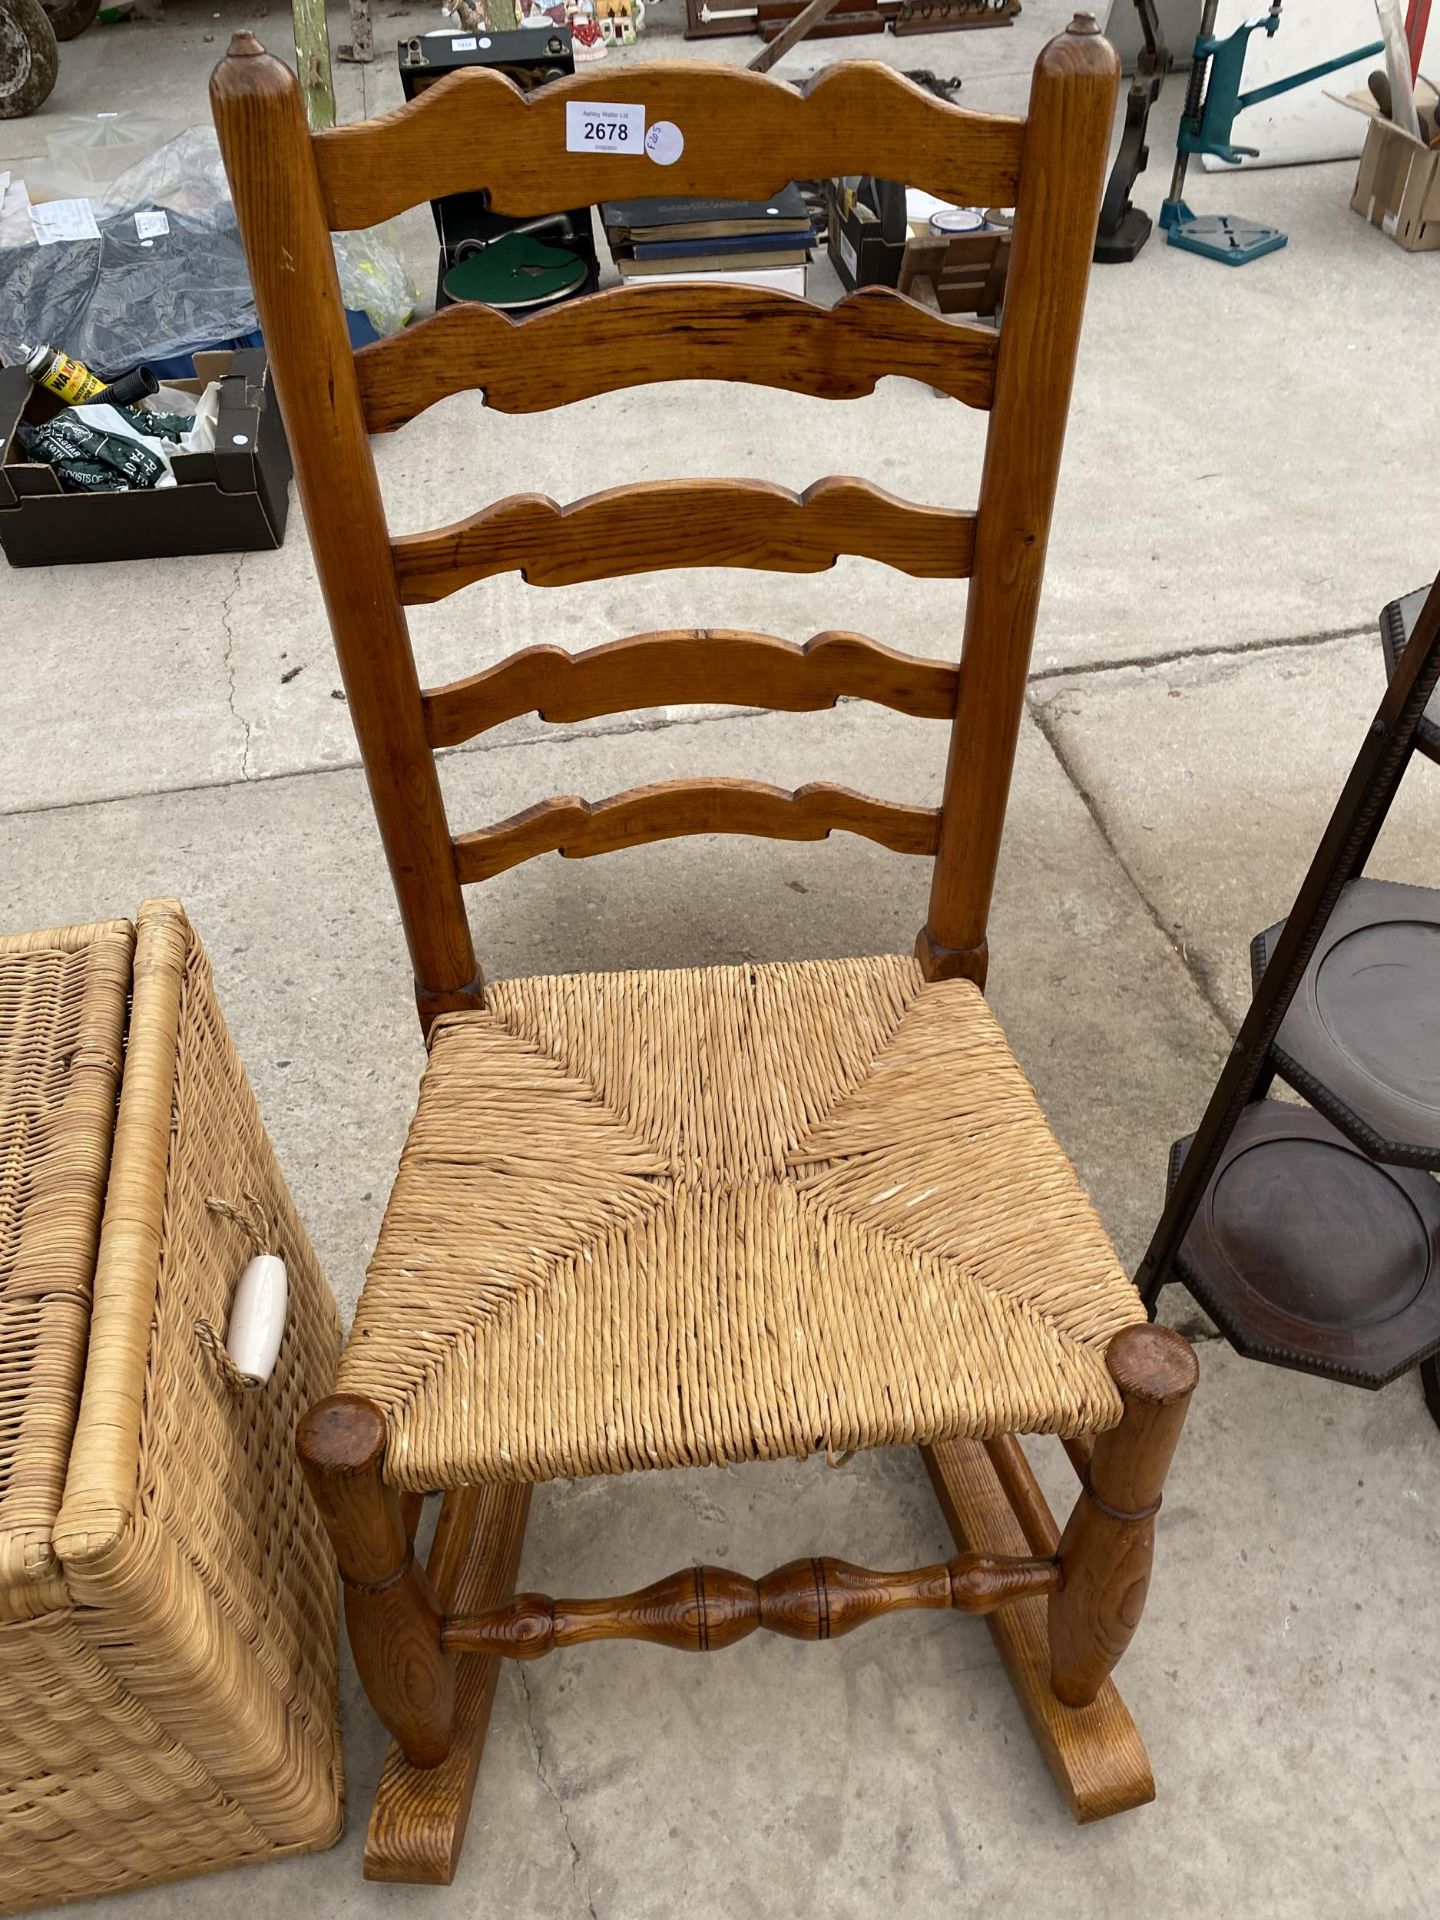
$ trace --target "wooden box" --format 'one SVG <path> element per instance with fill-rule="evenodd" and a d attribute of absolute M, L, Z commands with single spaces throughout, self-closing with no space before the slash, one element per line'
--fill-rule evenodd
<path fill-rule="evenodd" d="M 1370 118 L 1350 207 L 1407 251 L 1440 250 L 1440 152 L 1427 144 L 1440 130 L 1440 100 L 1434 87 L 1422 78 L 1415 84 L 1415 101 L 1422 131 L 1420 140 L 1378 113 L 1377 105 L 1368 92 L 1328 96 Z"/>

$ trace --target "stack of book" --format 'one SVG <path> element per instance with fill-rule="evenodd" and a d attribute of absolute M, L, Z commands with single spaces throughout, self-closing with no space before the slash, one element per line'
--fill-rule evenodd
<path fill-rule="evenodd" d="M 800 190 L 792 183 L 767 201 L 749 203 L 718 199 L 680 198 L 603 203 L 600 213 L 619 273 L 628 282 L 661 283 L 684 279 L 754 284 L 803 294 L 814 231 Z"/>

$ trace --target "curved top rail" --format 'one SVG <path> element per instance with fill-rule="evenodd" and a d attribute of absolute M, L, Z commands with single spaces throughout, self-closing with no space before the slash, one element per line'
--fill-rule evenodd
<path fill-rule="evenodd" d="M 762 75 L 682 60 L 569 76 L 527 94 L 500 74 L 476 68 L 448 75 L 390 115 L 314 135 L 313 148 L 332 230 L 371 226 L 425 199 L 485 189 L 493 211 L 523 217 L 605 200 L 715 195 L 760 200 L 791 180 L 861 173 L 902 180 L 956 202 L 1012 205 L 1016 198 L 1024 120 L 951 106 L 878 62 L 850 62 L 827 69 L 804 91 Z M 646 136 L 660 123 L 670 130 L 656 148 L 677 157 L 660 165 L 637 130 L 603 149 L 585 147 L 584 115 L 568 110 L 599 102 L 639 106 Z"/>

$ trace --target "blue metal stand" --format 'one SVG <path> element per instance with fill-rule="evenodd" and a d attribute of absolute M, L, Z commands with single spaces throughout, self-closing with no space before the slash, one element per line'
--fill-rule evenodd
<path fill-rule="evenodd" d="M 1380 40 L 1243 94 L 1240 85 L 1250 36 L 1260 30 L 1272 38 L 1280 23 L 1280 0 L 1273 0 L 1270 11 L 1246 21 L 1221 40 L 1213 36 L 1218 0 L 1205 0 L 1200 33 L 1196 40 L 1188 89 L 1177 141 L 1177 157 L 1170 193 L 1162 207 L 1159 224 L 1166 230 L 1169 245 L 1236 267 L 1286 246 L 1287 236 L 1282 230 L 1235 216 L 1195 216 L 1182 197 L 1190 156 L 1209 154 L 1233 166 L 1259 150 L 1233 144 L 1233 123 L 1240 112 L 1367 57 L 1383 53 L 1384 43 Z"/>
<path fill-rule="evenodd" d="M 1168 245 L 1232 266 L 1240 266 L 1267 253 L 1280 250 L 1288 244 L 1288 236 L 1284 231 L 1239 216 L 1219 215 L 1195 215 L 1185 202 L 1167 200 L 1161 208 L 1160 223 L 1167 233 Z"/>

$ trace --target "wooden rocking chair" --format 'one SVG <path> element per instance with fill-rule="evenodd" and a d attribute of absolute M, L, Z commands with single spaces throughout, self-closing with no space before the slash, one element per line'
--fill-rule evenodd
<path fill-rule="evenodd" d="M 1080 16 L 1040 54 L 1026 120 L 948 107 L 878 64 L 832 67 L 805 93 L 746 72 L 664 63 L 565 79 L 528 96 L 483 70 L 450 76 L 386 119 L 309 135 L 296 77 L 242 33 L 214 74 L 212 101 L 349 700 L 400 904 L 430 1051 L 419 1103 L 334 1395 L 303 1420 L 299 1450 L 340 1561 L 351 1642 L 367 1695 L 394 1738 L 369 1832 L 368 1876 L 444 1883 L 454 1875 L 500 1660 L 613 1637 L 710 1652 L 758 1629 L 824 1640 L 897 1608 L 985 1612 L 1037 1738 L 1078 1819 L 1095 1819 L 1153 1797 L 1146 1753 L 1108 1677 L 1134 1632 L 1147 1590 L 1155 1511 L 1197 1372 L 1189 1345 L 1147 1317 L 985 1002 L 986 931 L 1117 87 L 1118 62 L 1089 16 Z M 844 173 L 911 181 L 952 201 L 1017 207 L 1003 329 L 951 322 L 886 289 L 866 288 L 826 312 L 792 296 L 731 286 L 618 289 L 522 323 L 464 304 L 352 355 L 327 232 L 369 226 L 424 198 L 488 185 L 495 209 L 522 216 L 634 193 L 764 195 L 789 179 Z M 622 487 L 567 506 L 519 495 L 435 533 L 390 539 L 368 441 L 462 387 L 483 386 L 490 407 L 523 412 L 646 381 L 724 377 L 837 398 L 868 392 L 883 371 L 907 373 L 992 414 L 977 513 L 908 506 L 856 479 L 825 479 L 802 495 L 733 479 Z M 838 827 L 934 861 L 928 921 L 909 957 L 481 982 L 461 889 L 546 850 L 579 857 L 674 835 L 721 832 L 819 840 Z M 513 1591 L 532 1484 L 549 1479 L 903 1444 L 919 1446 L 960 1552 L 950 1563 L 886 1574 L 810 1557 L 759 1578 L 693 1565 L 625 1597 L 564 1600 Z M 716 700 L 807 711 L 856 695 L 953 724 L 941 809 L 889 805 L 828 784 L 794 792 L 719 778 L 638 789 L 595 804 L 557 797 L 499 825 L 451 838 L 432 755 L 532 708 L 553 722 L 660 704 Z M 420 689 L 403 610 L 510 568 L 541 586 L 685 565 L 821 570 L 858 553 L 921 576 L 971 579 L 960 668 L 910 659 L 853 634 L 827 633 L 805 647 L 747 633 L 661 633 L 619 640 L 577 655 L 534 647 L 457 684 Z M 598 100 L 641 103 L 672 165 L 632 151 L 571 152 L 572 106 Z M 1014 1435 L 1058 1434 L 1082 1484 L 1061 1536 Z M 445 1492 L 427 1570 L 412 1547 L 423 1492 Z"/>

